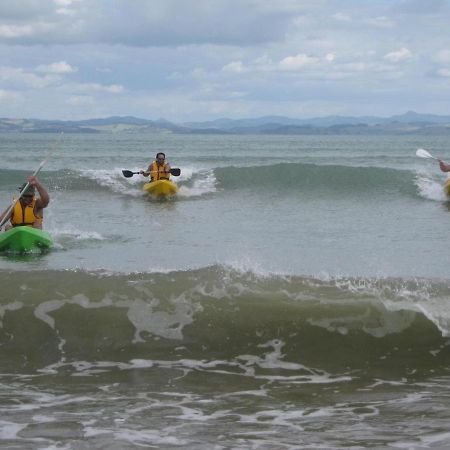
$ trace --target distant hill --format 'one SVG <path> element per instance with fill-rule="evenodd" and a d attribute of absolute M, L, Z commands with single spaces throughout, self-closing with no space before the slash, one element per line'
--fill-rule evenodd
<path fill-rule="evenodd" d="M 152 120 L 138 118 L 131 116 L 116 116 L 75 121 L 0 118 L 0 132 L 59 133 L 57 132 L 76 133 L 164 133 L 187 134 L 387 134 L 450 134 L 450 116 L 445 116 L 430 114 L 421 114 L 411 111 L 402 114 L 386 118 L 371 116 L 354 117 L 350 116 L 331 116 L 306 119 L 299 119 L 280 116 L 266 116 L 257 118 L 237 119 L 222 118 L 210 121 L 176 124 L 164 119 Z"/>
<path fill-rule="evenodd" d="M 239 128 L 251 128 L 255 129 L 274 125 L 285 126 L 297 126 L 302 127 L 306 126 L 321 127 L 329 127 L 339 125 L 384 125 L 397 122 L 402 123 L 429 124 L 450 124 L 450 116 L 443 116 L 428 114 L 419 114 L 409 110 L 407 113 L 386 118 L 371 116 L 360 116 L 356 117 L 350 116 L 332 116 L 304 119 L 296 119 L 280 116 L 268 116 L 257 118 L 232 120 L 227 118 L 206 122 L 190 122 L 182 124 L 186 127 L 191 128 L 209 129 L 214 128 L 228 130 L 235 130 Z"/>
<path fill-rule="evenodd" d="M 440 124 L 450 124 L 450 116 L 444 116 L 429 114 L 420 114 L 412 111 L 408 111 L 408 112 L 401 115 L 393 116 L 386 120 L 391 121 L 395 121 L 403 123 L 419 123 Z"/>
<path fill-rule="evenodd" d="M 70 133 L 134 132 L 171 133 L 183 132 L 184 128 L 163 119 L 155 121 L 127 116 L 121 117 L 115 116 L 113 117 L 75 121 L 42 120 L 40 119 L 20 119 L 0 118 L 0 132 L 50 132 L 57 133 L 61 132 Z"/>

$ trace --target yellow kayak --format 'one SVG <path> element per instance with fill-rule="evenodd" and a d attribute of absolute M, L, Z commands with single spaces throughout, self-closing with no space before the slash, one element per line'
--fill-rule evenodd
<path fill-rule="evenodd" d="M 446 195 L 450 197 L 450 177 L 445 184 L 444 187 L 444 191 Z"/>
<path fill-rule="evenodd" d="M 178 187 L 175 183 L 169 180 L 157 180 L 152 182 L 144 184 L 143 190 L 149 194 L 155 197 L 168 197 L 172 196 L 177 193 Z"/>

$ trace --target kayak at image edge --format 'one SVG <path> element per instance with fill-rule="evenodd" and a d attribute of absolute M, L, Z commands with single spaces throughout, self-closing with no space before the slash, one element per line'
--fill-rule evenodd
<path fill-rule="evenodd" d="M 41 230 L 27 226 L 20 226 L 11 229 L 3 233 L 0 233 L 0 252 L 17 253 L 21 254 L 26 253 L 31 253 L 37 251 L 42 251 L 50 248 L 53 244 L 51 236 L 47 233 Z"/>
<path fill-rule="evenodd" d="M 446 195 L 450 197 L 450 177 L 446 182 L 444 186 L 444 191 Z"/>
<path fill-rule="evenodd" d="M 169 180 L 157 180 L 152 182 L 144 184 L 143 189 L 146 192 L 150 195 L 157 197 L 169 197 L 177 193 L 178 189 L 177 185 L 173 182 Z"/>

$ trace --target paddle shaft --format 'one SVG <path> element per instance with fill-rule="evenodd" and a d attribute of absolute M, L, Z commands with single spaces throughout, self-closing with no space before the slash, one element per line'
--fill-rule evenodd
<path fill-rule="evenodd" d="M 128 170 L 122 170 L 123 175 L 128 178 L 133 176 L 135 174 L 141 174 L 141 172 L 135 172 Z M 175 176 L 179 176 L 181 172 L 179 168 L 173 168 L 171 169 L 170 170 L 170 174 Z M 160 173 L 162 172 L 155 171 L 152 171 L 148 172 L 143 172 L 147 174 L 156 173 Z M 149 175 L 145 175 L 143 176 L 147 176 Z"/>
<path fill-rule="evenodd" d="M 155 173 L 171 173 L 171 175 L 173 170 L 176 174 L 177 173 L 177 169 L 170 169 L 169 172 L 150 171 L 149 172 L 145 171 L 143 172 L 146 173 L 150 174 Z M 140 172 L 133 172 L 133 174 L 140 174 Z"/>
<path fill-rule="evenodd" d="M 5 223 L 9 220 L 9 216 L 16 204 L 20 199 L 25 191 L 26 191 L 30 184 L 28 181 L 25 186 L 21 191 L 17 199 L 14 200 L 11 205 L 8 209 L 0 223 L 0 230 Z M 32 175 L 33 177 L 37 176 L 53 152 L 54 152 L 61 140 L 63 135 L 63 131 L 56 142 L 48 152 L 44 159 L 36 170 Z"/>

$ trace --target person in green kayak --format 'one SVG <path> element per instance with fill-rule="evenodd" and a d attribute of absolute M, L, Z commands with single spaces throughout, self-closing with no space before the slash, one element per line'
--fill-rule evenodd
<path fill-rule="evenodd" d="M 141 170 L 139 173 L 146 177 L 150 176 L 150 181 L 163 180 L 170 180 L 170 164 L 166 160 L 165 152 L 158 152 L 154 161 L 151 163 L 146 171 Z"/>
<path fill-rule="evenodd" d="M 0 222 L 9 220 L 5 227 L 5 232 L 12 227 L 21 226 L 28 226 L 40 229 L 42 229 L 43 215 L 43 209 L 47 207 L 50 200 L 49 195 L 45 188 L 35 176 L 29 176 L 28 181 L 29 185 L 20 198 L 15 204 L 13 208 L 9 208 L 0 215 Z M 27 183 L 25 183 L 19 188 L 21 193 Z M 35 195 L 37 189 L 39 195 L 37 199 Z"/>

